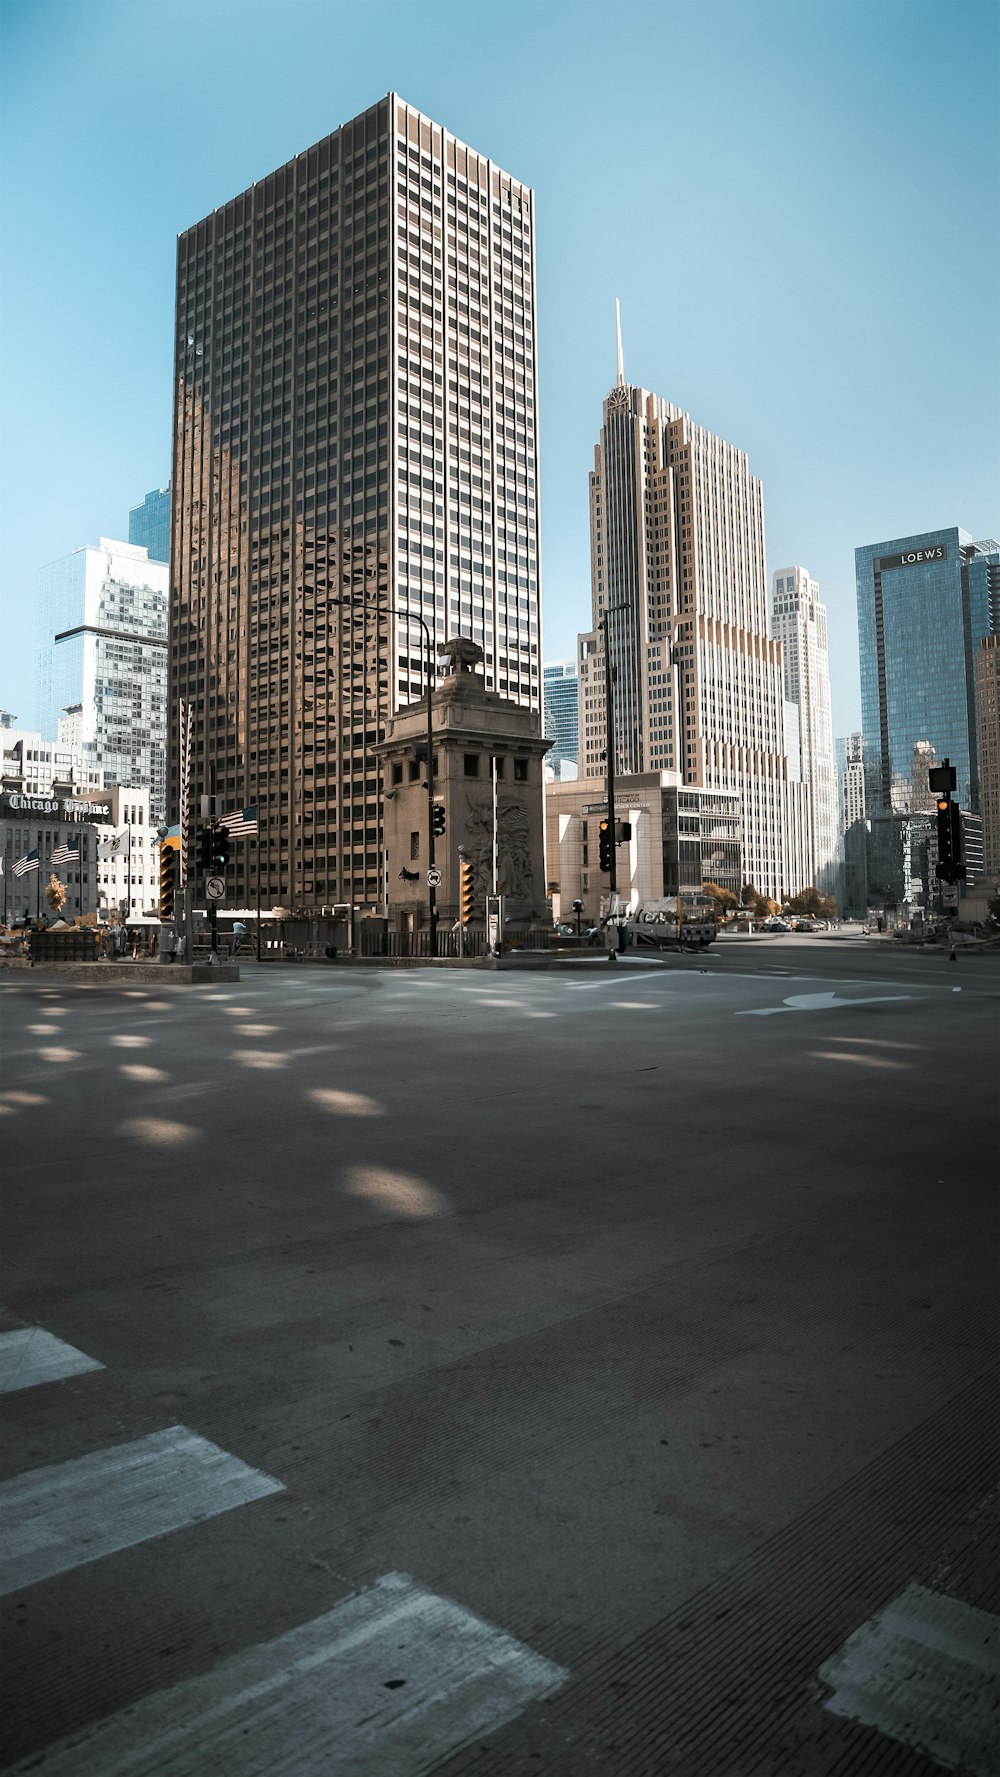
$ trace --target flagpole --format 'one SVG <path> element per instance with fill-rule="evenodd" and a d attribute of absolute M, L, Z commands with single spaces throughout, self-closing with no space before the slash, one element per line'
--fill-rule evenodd
<path fill-rule="evenodd" d="M 258 808 L 258 832 L 255 838 L 255 869 L 256 891 L 256 959 L 259 965 L 261 961 L 261 885 L 260 881 L 259 832 L 259 806 Z"/>
<path fill-rule="evenodd" d="M 256 861 L 256 878 L 258 878 L 258 964 L 261 959 L 261 823 L 258 810 L 258 832 L 256 832 Z M 247 835 L 247 865 L 250 861 L 250 842 L 249 835 Z"/>

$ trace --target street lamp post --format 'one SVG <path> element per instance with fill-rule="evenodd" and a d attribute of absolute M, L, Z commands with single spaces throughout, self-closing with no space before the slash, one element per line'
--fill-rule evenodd
<path fill-rule="evenodd" d="M 378 611 L 390 612 L 405 621 L 417 621 L 424 631 L 427 693 L 427 777 L 428 899 L 429 947 L 431 957 L 436 956 L 437 922 L 436 888 L 431 878 L 435 868 L 433 739 L 433 663 L 432 640 L 429 627 L 420 613 L 403 611 L 393 602 L 375 599 L 374 608 Z M 357 608 L 357 600 L 334 597 L 329 602 L 343 608 Z M 362 603 L 371 605 L 371 601 L 363 599 Z"/>

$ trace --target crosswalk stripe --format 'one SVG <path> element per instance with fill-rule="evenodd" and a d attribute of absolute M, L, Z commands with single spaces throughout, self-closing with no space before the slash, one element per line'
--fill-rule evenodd
<path fill-rule="evenodd" d="M 41 1328 L 27 1327 L 0 1334 L 0 1393 L 8 1393 L 104 1368 L 102 1364 Z"/>
<path fill-rule="evenodd" d="M 453 1749 L 513 1718 L 527 1703 L 565 1682 L 568 1673 L 464 1608 L 419 1586 L 407 1574 L 391 1573 L 313 1621 L 226 1660 L 213 1671 L 157 1693 L 13 1768 L 8 1777 L 42 1766 L 46 1777 L 188 1777 L 203 1771 L 224 1771 L 231 1777 L 379 1777 L 415 1777 Z"/>
<path fill-rule="evenodd" d="M 843 1647 L 819 1668 L 819 1678 L 833 1689 L 824 1706 L 832 1712 L 874 1727 L 905 1745 L 919 1749 L 949 1769 L 960 1768 L 981 1777 L 992 1777 L 1000 1768 L 1000 1682 L 997 1675 L 1000 1650 L 1000 1618 L 920 1585 L 910 1584 L 902 1594 L 850 1637 Z"/>
<path fill-rule="evenodd" d="M 180 1425 L 61 1464 L 26 1472 L 0 1485 L 0 1519 L 4 1526 L 3 1548 L 0 1554 L 0 1596 L 283 1489 L 282 1483 L 250 1466 Z"/>

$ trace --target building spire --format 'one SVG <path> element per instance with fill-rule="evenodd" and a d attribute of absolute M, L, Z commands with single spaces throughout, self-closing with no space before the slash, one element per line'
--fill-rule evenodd
<path fill-rule="evenodd" d="M 617 358 L 617 387 L 624 387 L 623 353 L 621 327 L 620 301 L 616 296 L 615 302 L 616 314 Z"/>

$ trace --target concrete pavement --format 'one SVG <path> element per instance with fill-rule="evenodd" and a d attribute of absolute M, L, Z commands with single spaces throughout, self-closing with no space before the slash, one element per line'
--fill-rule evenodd
<path fill-rule="evenodd" d="M 999 1608 L 988 1540 L 995 1457 L 996 1065 L 998 963 L 790 937 L 564 977 L 264 968 L 221 988 L 68 989 L 19 977 L 3 985 L 7 1364 L 5 1483 L 21 1517 L 5 1621 L 7 1763 L 42 1755 L 39 1771 L 428 1772 L 928 1772 L 970 1751 L 969 1649 Z M 934 1721 L 910 1698 L 900 1720 L 884 1711 L 877 1682 L 898 1613 L 928 1641 Z M 255 1711 L 261 1685 L 274 1700 L 282 1764 Z M 935 1612 L 955 1608 L 946 1658 Z"/>

